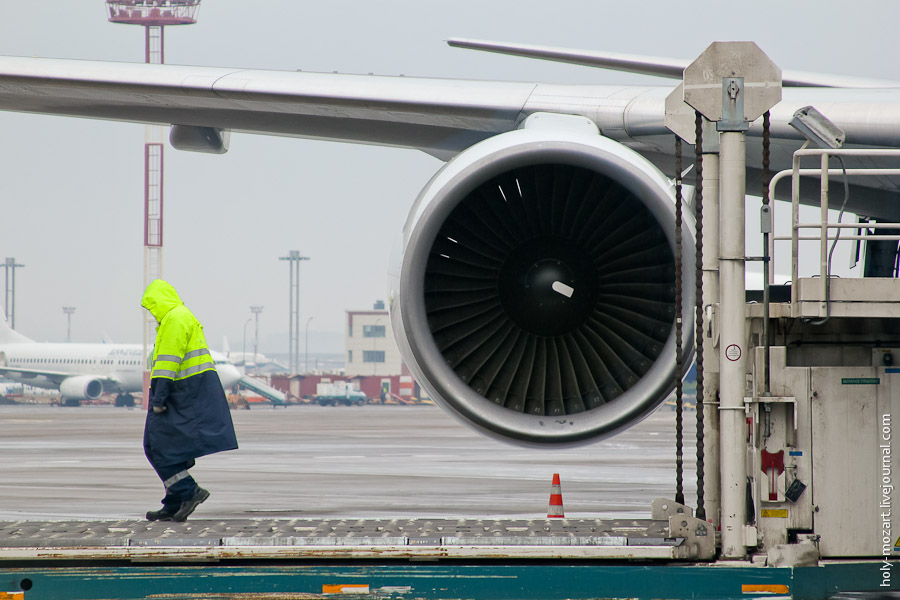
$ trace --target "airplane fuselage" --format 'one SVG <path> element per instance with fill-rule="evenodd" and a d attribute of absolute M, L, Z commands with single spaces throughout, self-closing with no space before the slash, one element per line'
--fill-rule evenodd
<path fill-rule="evenodd" d="M 0 367 L 4 367 L 2 375 L 8 379 L 28 385 L 49 389 L 59 389 L 61 379 L 70 373 L 72 377 L 94 377 L 102 381 L 104 393 L 136 393 L 142 390 L 144 363 L 142 359 L 142 346 L 138 344 L 52 343 L 25 342 L 19 343 L 0 344 Z M 213 351 L 212 356 L 224 388 L 229 388 L 235 384 L 241 375 L 225 357 Z"/>
<path fill-rule="evenodd" d="M 55 390 L 59 383 L 46 376 L 27 372 L 31 370 L 49 371 L 79 375 L 89 375 L 104 378 L 104 392 L 140 392 L 143 378 L 142 346 L 134 344 L 51 343 L 0 344 L 0 366 L 24 369 L 21 373 L 10 371 L 5 376 L 9 379 L 28 385 Z"/>

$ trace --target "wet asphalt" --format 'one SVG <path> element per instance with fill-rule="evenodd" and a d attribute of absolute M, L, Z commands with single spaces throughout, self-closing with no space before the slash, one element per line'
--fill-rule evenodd
<path fill-rule="evenodd" d="M 199 459 L 191 474 L 212 496 L 196 510 L 195 519 L 298 518 L 311 519 L 384 518 L 537 518 L 546 516 L 553 473 L 559 473 L 566 516 L 581 518 L 647 518 L 653 498 L 675 496 L 675 413 L 665 406 L 641 423 L 608 440 L 573 448 L 549 450 L 518 447 L 487 438 L 458 423 L 434 406 L 378 406 L 344 407 L 293 406 L 286 408 L 259 407 L 232 412 L 241 449 Z M 0 520 L 135 519 L 160 506 L 162 486 L 142 453 L 143 415 L 142 410 L 100 406 L 65 407 L 34 405 L 0 406 Z M 694 502 L 694 413 L 685 414 L 685 491 L 688 503 Z"/>

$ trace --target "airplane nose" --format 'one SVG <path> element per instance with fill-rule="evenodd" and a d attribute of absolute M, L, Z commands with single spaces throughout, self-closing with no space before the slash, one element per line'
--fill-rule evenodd
<path fill-rule="evenodd" d="M 230 381 L 229 383 L 229 387 L 235 384 L 239 381 L 241 377 L 240 373 L 236 367 L 230 364 L 227 367 L 227 376 Z"/>
<path fill-rule="evenodd" d="M 219 364 L 216 369 L 218 373 L 221 382 L 224 388 L 229 388 L 235 385 L 239 381 L 241 376 L 237 368 L 232 364 L 227 363 L 223 364 Z"/>

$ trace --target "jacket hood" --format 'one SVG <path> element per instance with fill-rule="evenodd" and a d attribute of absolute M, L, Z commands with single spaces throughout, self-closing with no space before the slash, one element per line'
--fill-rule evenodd
<path fill-rule="evenodd" d="M 146 289 L 142 297 L 141 306 L 147 309 L 154 317 L 160 323 L 165 315 L 174 308 L 183 304 L 183 302 L 172 285 L 165 281 L 157 279 L 150 283 Z"/>

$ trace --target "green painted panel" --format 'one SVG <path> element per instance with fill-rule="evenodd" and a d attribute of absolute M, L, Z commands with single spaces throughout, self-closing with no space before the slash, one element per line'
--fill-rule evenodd
<path fill-rule="evenodd" d="M 300 565 L 256 566 L 127 566 L 0 569 L 0 592 L 11 592 L 27 587 L 24 600 L 160 600 L 189 599 L 196 600 L 317 598 L 331 592 L 327 597 L 401 599 L 545 600 L 610 598 L 724 600 L 784 596 L 787 589 L 795 600 L 822 600 L 839 591 L 877 591 L 882 580 L 878 563 L 839 565 L 804 569 L 700 565 L 582 564 L 545 562 L 495 563 L 488 564 L 430 563 L 409 563 L 357 565 L 311 563 Z"/>

